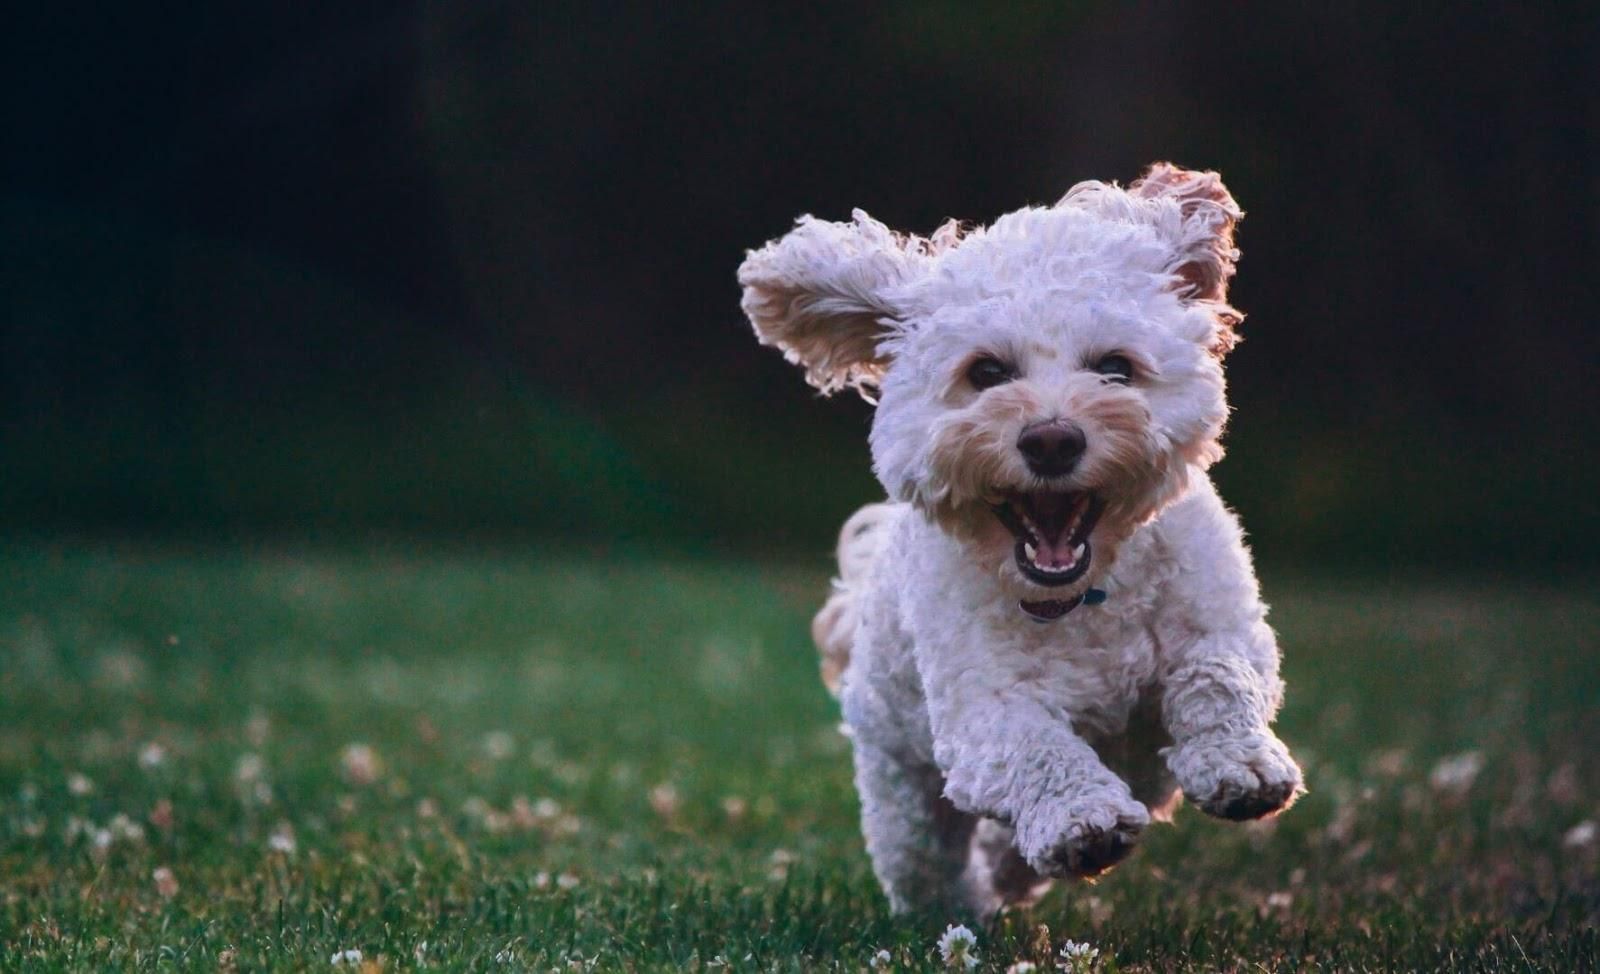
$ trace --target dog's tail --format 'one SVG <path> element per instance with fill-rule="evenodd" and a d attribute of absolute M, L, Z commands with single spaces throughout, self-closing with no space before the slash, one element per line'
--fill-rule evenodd
<path fill-rule="evenodd" d="M 822 678 L 829 690 L 837 696 L 841 677 L 848 663 L 859 619 L 859 590 L 876 560 L 889 524 L 898 505 L 890 503 L 874 503 L 861 508 L 847 520 L 840 533 L 837 550 L 839 577 L 833 582 L 833 592 L 812 621 L 812 636 L 820 652 Z"/>

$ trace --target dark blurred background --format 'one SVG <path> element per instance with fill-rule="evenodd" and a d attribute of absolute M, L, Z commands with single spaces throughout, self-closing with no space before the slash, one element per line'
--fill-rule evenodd
<path fill-rule="evenodd" d="M 776 353 L 757 347 L 739 311 L 734 273 L 745 249 L 782 233 L 799 212 L 843 219 L 857 205 L 894 226 L 927 231 L 949 216 L 984 222 L 1025 202 L 1050 202 L 1080 178 L 1130 179 L 1156 158 L 1221 171 L 1247 212 L 1234 302 L 1250 315 L 1230 369 L 1236 415 L 1217 480 L 1245 517 L 1261 557 L 1323 570 L 1568 572 L 1600 561 L 1595 382 L 1600 375 L 1600 7 L 1594 4 L 1170 4 L 886 2 L 874 5 L 437 3 L 219 4 L 188 8 L 40 5 L 8 16 L 0 233 L 0 530 L 217 537 L 419 535 L 483 542 L 552 540 L 646 555 L 675 549 L 820 556 L 850 508 L 877 496 L 864 445 L 869 408 L 845 397 L 820 402 Z"/>

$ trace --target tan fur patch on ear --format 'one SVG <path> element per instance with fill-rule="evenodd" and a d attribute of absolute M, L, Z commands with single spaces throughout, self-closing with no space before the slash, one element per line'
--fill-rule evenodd
<path fill-rule="evenodd" d="M 844 388 L 878 384 L 888 367 L 888 358 L 878 355 L 877 346 L 888 330 L 879 321 L 889 313 L 886 309 L 852 310 L 847 302 L 818 294 L 802 286 L 748 287 L 743 307 L 752 321 L 759 323 L 757 332 L 760 342 L 780 348 L 788 360 L 803 367 L 808 382 L 827 395 Z"/>
<path fill-rule="evenodd" d="M 894 332 L 901 314 L 892 297 L 893 290 L 923 271 L 936 247 L 955 246 L 959 231 L 947 225 L 932 240 L 896 233 L 858 209 L 850 223 L 834 223 L 803 216 L 789 234 L 747 254 L 737 276 L 744 290 L 742 305 L 761 343 L 776 347 L 805 370 L 807 381 L 826 394 L 852 386 L 870 398 L 869 389 L 880 381 L 890 364 L 879 345 Z"/>
<path fill-rule="evenodd" d="M 1178 243 L 1179 259 L 1172 271 L 1185 282 L 1186 298 L 1216 305 L 1219 334 L 1212 351 L 1221 356 L 1239 341 L 1235 329 L 1244 316 L 1227 304 L 1228 281 L 1235 273 L 1240 253 L 1234 244 L 1234 232 L 1243 212 L 1216 172 L 1187 170 L 1166 162 L 1157 162 L 1127 188 L 1130 195 L 1145 199 L 1169 198 L 1179 203 L 1183 226 L 1182 237 Z"/>

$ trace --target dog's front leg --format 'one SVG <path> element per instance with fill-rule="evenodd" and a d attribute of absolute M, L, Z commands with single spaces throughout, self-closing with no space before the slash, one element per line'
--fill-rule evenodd
<path fill-rule="evenodd" d="M 967 910 L 978 916 L 985 912 L 986 904 L 973 901 L 962 880 L 969 858 L 970 838 L 977 819 L 956 809 L 942 794 L 942 778 L 936 768 L 858 738 L 854 750 L 857 788 L 861 799 L 863 833 L 874 871 L 895 913 L 922 910 L 944 913 Z"/>
<path fill-rule="evenodd" d="M 1066 714 L 1052 704 L 1047 689 L 995 671 L 992 658 L 985 679 L 972 678 L 973 671 L 954 667 L 945 673 L 934 663 L 926 675 L 936 760 L 946 776 L 946 796 L 961 810 L 995 818 L 1014 826 L 1016 846 L 1031 868 L 1046 876 L 1093 876 L 1124 859 L 1149 821 L 1148 809 L 1133 797 L 1127 784 L 1103 764 L 1091 746 L 1075 733 Z"/>
<path fill-rule="evenodd" d="M 1187 798 L 1211 815 L 1234 820 L 1257 818 L 1287 807 L 1302 790 L 1302 773 L 1285 746 L 1269 727 L 1281 700 L 1282 685 L 1277 675 L 1277 650 L 1273 633 L 1263 620 L 1236 632 L 1189 633 L 1169 655 L 1163 682 L 1163 720 L 1174 743 L 1162 753 Z"/>

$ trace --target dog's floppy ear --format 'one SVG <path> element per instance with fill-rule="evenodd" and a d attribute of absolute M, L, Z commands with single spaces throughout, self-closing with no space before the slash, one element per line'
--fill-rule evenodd
<path fill-rule="evenodd" d="M 927 240 L 897 234 L 858 209 L 849 223 L 823 221 L 804 215 L 789 234 L 747 254 L 737 276 L 743 288 L 742 306 L 762 344 L 779 347 L 788 359 L 805 369 L 807 381 L 826 394 L 851 386 L 868 396 L 864 386 L 875 386 L 890 364 L 879 343 L 896 331 L 905 314 L 892 296 L 897 288 L 921 274 L 929 259 Z"/>
<path fill-rule="evenodd" d="M 1217 173 L 1186 170 L 1169 163 L 1154 163 L 1146 173 L 1128 187 L 1129 194 L 1142 199 L 1169 199 L 1178 203 L 1182 226 L 1177 239 L 1178 261 L 1173 270 L 1189 285 L 1188 298 L 1226 303 L 1228 279 L 1234 275 L 1239 254 L 1233 243 L 1234 228 L 1244 214 Z"/>

